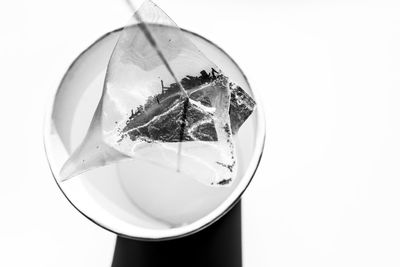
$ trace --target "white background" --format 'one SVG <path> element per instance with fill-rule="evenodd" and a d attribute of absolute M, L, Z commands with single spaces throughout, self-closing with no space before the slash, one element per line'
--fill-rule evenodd
<path fill-rule="evenodd" d="M 244 247 L 245 267 L 308 266 L 400 266 L 400 164 L 400 1 L 288 1 L 158 0 L 158 4 L 181 26 L 205 36 L 225 49 L 239 64 L 247 75 L 253 88 L 261 95 L 266 112 L 267 138 L 265 153 L 256 177 L 244 198 Z M 103 33 L 124 25 L 129 19 L 130 11 L 122 0 L 23 0 L 0 2 L 0 225 L 0 266 L 61 267 L 105 267 L 110 265 L 115 236 L 96 226 L 84 218 L 69 205 L 57 188 L 46 163 L 42 141 L 42 123 L 46 104 L 68 66 L 77 55 Z"/>

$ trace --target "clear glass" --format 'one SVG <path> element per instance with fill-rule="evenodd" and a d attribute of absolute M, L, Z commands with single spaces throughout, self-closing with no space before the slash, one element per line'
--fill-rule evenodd
<path fill-rule="evenodd" d="M 45 145 L 49 163 L 58 186 L 73 206 L 89 219 L 101 226 L 117 234 L 133 238 L 158 240 L 179 237 L 198 231 L 215 221 L 231 208 L 245 190 L 254 175 L 263 151 L 265 132 L 264 120 L 260 101 L 251 89 L 245 76 L 235 62 L 220 48 L 206 39 L 189 31 L 182 30 L 183 34 L 210 59 L 223 70 L 225 75 L 231 79 L 257 102 L 257 107 L 233 137 L 237 156 L 237 177 L 228 187 L 211 187 L 173 169 L 166 169 L 160 164 L 136 157 L 127 160 L 115 162 L 106 166 L 92 169 L 64 182 L 59 173 L 63 166 L 85 137 L 102 94 L 107 66 L 122 29 L 120 29 L 103 36 L 80 55 L 69 68 L 57 90 L 49 111 L 45 129 Z"/>

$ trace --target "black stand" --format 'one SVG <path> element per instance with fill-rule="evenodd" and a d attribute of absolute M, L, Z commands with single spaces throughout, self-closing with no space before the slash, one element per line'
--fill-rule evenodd
<path fill-rule="evenodd" d="M 240 202 L 222 218 L 210 226 L 199 232 L 189 236 L 169 241 L 140 241 L 118 237 L 117 238 L 112 267 L 211 267 L 242 267 L 241 234 L 241 207 Z"/>

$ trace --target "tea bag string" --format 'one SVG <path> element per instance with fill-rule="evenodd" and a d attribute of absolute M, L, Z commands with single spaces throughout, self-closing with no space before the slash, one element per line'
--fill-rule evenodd
<path fill-rule="evenodd" d="M 183 87 L 181 83 L 175 74 L 163 53 L 162 52 L 148 27 L 146 23 L 142 18 L 138 11 L 138 9 L 133 5 L 132 0 L 126 0 L 128 5 L 134 14 L 134 16 L 139 23 L 137 24 L 142 31 L 152 47 L 154 48 L 158 55 L 170 74 L 173 78 L 178 86 L 182 94 L 185 99 L 184 102 L 182 115 L 180 129 L 180 135 L 178 149 L 177 168 L 177 172 L 180 172 L 181 159 L 182 147 L 182 142 L 184 138 L 184 134 L 186 126 L 186 120 L 189 103 L 189 96 Z"/>
<path fill-rule="evenodd" d="M 187 98 L 189 97 L 187 93 L 184 89 L 182 85 L 172 69 L 166 58 L 157 44 L 157 43 L 148 27 L 146 23 L 142 18 L 138 11 L 140 9 L 136 9 L 133 4 L 131 0 L 126 0 L 126 1 L 131 9 L 134 13 L 134 15 L 133 15 L 139 23 L 138 24 L 139 27 L 143 32 L 146 38 L 149 42 L 151 46 L 155 49 L 158 55 L 170 74 L 178 85 L 180 89 L 182 94 Z"/>

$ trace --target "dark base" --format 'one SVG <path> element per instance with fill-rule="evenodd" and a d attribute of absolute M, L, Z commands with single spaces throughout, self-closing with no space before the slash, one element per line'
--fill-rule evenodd
<path fill-rule="evenodd" d="M 140 241 L 117 237 L 117 239 L 112 267 L 192 267 L 242 267 L 241 234 L 241 207 L 240 202 L 222 218 L 207 228 L 195 234 L 185 237 L 173 240 L 156 242 L 148 241 Z"/>

